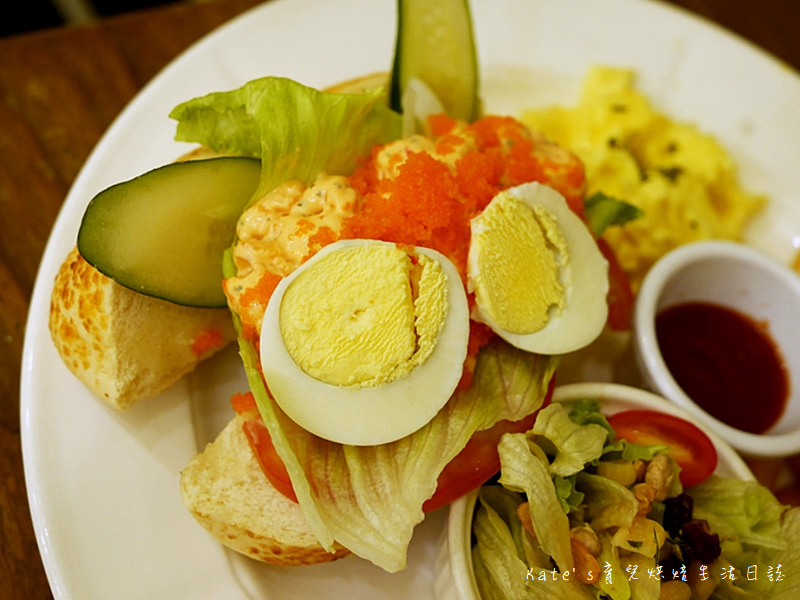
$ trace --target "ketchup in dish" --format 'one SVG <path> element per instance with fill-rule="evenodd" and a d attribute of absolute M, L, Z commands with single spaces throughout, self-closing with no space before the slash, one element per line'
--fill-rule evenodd
<path fill-rule="evenodd" d="M 656 335 L 666 364 L 678 384 L 700 407 L 719 420 L 740 430 L 752 433 L 763 433 L 773 426 L 781 416 L 787 401 L 789 383 L 784 361 L 778 349 L 766 330 L 766 326 L 741 313 L 720 305 L 700 302 L 690 302 L 669 307 L 656 316 Z"/>

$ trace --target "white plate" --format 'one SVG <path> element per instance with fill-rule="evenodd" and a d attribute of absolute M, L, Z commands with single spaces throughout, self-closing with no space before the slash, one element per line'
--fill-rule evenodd
<path fill-rule="evenodd" d="M 474 510 L 478 495 L 477 490 L 453 503 L 449 515 L 447 537 L 440 550 L 442 563 L 451 565 L 449 570 L 442 570 L 436 583 L 438 600 L 481 600 L 473 572 L 471 535 Z M 665 399 L 650 392 L 636 388 L 610 383 L 579 383 L 556 387 L 553 398 L 554 402 L 570 403 L 585 399 L 597 400 L 600 404 L 601 412 L 608 416 L 625 410 L 642 409 L 671 414 L 696 424 L 693 417 L 683 409 L 675 406 Z M 753 476 L 746 464 L 730 445 L 714 433 L 708 433 L 719 457 L 715 473 L 720 476 L 752 481 Z M 445 561 L 444 554 L 450 559 Z"/>
<path fill-rule="evenodd" d="M 46 249 L 31 304 L 24 351 L 21 394 L 23 448 L 30 505 L 47 574 L 57 599 L 196 598 L 431 598 L 436 548 L 444 520 L 440 513 L 422 525 L 412 547 L 409 571 L 391 577 L 356 559 L 313 568 L 285 569 L 265 567 L 229 554 L 209 538 L 180 505 L 177 475 L 199 445 L 210 439 L 228 418 L 227 397 L 245 387 L 234 352 L 228 352 L 162 395 L 120 416 L 102 405 L 64 368 L 51 343 L 46 324 L 52 283 L 58 267 L 73 245 L 84 206 L 98 190 L 176 158 L 186 148 L 172 141 L 175 124 L 166 116 L 175 104 L 203 93 L 236 87 L 260 75 L 285 75 L 318 87 L 371 72 L 388 70 L 394 49 L 395 0 L 275 0 L 246 14 L 204 39 L 157 76 L 122 113 L 95 149 L 69 194 Z M 589 65 L 600 62 L 632 67 L 641 73 L 640 86 L 665 112 L 698 122 L 730 147 L 748 187 L 770 194 L 771 207 L 751 231 L 750 242 L 785 262 L 793 255 L 800 217 L 793 204 L 800 195 L 795 173 L 800 160 L 799 78 L 789 69 L 723 31 L 659 3 L 643 0 L 473 0 L 473 13 L 483 74 L 484 96 L 490 111 L 515 113 L 522 108 L 554 102 L 574 103 L 580 81 Z"/>

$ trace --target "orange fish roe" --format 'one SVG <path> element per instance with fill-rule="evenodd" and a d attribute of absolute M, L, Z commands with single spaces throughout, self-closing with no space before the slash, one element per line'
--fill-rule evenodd
<path fill-rule="evenodd" d="M 317 231 L 317 232 L 310 236 L 307 243 L 308 243 L 309 250 L 308 254 L 304 257 L 304 261 L 308 259 L 319 251 L 323 247 L 337 241 L 338 237 L 334 230 L 327 226 L 320 226 Z"/>
<path fill-rule="evenodd" d="M 442 154 L 450 154 L 468 138 L 477 141 L 477 149 L 468 151 L 456 161 L 454 169 L 430 154 L 409 152 L 395 179 L 382 179 L 378 176 L 380 148 L 375 148 L 369 157 L 350 178 L 350 182 L 363 198 L 360 209 L 344 223 L 341 238 L 368 238 L 433 248 L 449 256 L 466 281 L 466 259 L 470 236 L 469 223 L 491 200 L 500 191 L 523 183 L 536 181 L 550 185 L 566 196 L 573 210 L 582 215 L 583 165 L 575 156 L 541 139 L 537 139 L 523 123 L 511 117 L 487 116 L 467 126 L 443 114 L 429 118 L 428 126 L 436 137 L 436 149 Z"/>
<path fill-rule="evenodd" d="M 202 357 L 211 351 L 223 347 L 223 342 L 222 331 L 218 327 L 201 332 L 193 341 L 191 348 L 194 355 L 198 357 Z"/>
<path fill-rule="evenodd" d="M 428 116 L 428 126 L 432 136 L 436 138 L 443 136 L 453 130 L 458 124 L 457 120 L 443 113 Z"/>
<path fill-rule="evenodd" d="M 576 156 L 541 137 L 537 137 L 522 123 L 512 117 L 487 116 L 469 126 L 488 148 L 495 148 L 503 154 L 504 171 L 501 177 L 503 189 L 533 181 L 546 184 L 557 190 L 564 196 L 572 210 L 582 218 L 584 214 L 583 195 L 585 187 L 585 173 L 583 165 Z"/>
<path fill-rule="evenodd" d="M 257 405 L 254 396 L 251 391 L 244 393 L 236 393 L 231 397 L 230 401 L 233 408 L 236 413 L 241 415 L 249 413 L 257 410 Z"/>
<path fill-rule="evenodd" d="M 434 137 L 436 151 L 441 155 L 449 155 L 472 140 L 477 149 L 466 151 L 455 163 L 454 168 L 427 153 L 409 152 L 395 179 L 379 177 L 380 147 L 375 149 L 350 178 L 350 183 L 363 198 L 360 209 L 344 223 L 340 238 L 367 238 L 432 248 L 446 255 L 456 266 L 466 285 L 466 266 L 470 235 L 470 220 L 484 209 L 496 194 L 503 190 L 523 183 L 536 181 L 550 185 L 563 194 L 574 211 L 583 217 L 584 168 L 577 157 L 536 136 L 521 122 L 511 117 L 487 116 L 467 126 L 443 114 L 429 118 L 428 126 Z M 488 328 L 472 325 L 469 354 L 472 358 L 491 337 Z M 465 368 L 465 379 L 472 369 Z"/>
<path fill-rule="evenodd" d="M 341 238 L 360 238 L 377 239 L 414 246 L 418 245 L 433 248 L 450 257 L 459 253 L 469 245 L 469 216 L 465 211 L 456 180 L 446 164 L 425 153 L 410 153 L 397 179 L 383 179 L 376 181 L 374 189 L 356 188 L 363 197 L 360 210 L 345 222 L 341 234 Z M 363 180 L 353 179 L 352 184 L 357 187 L 370 177 Z M 368 162 L 362 169 L 376 168 L 374 162 Z"/>
<path fill-rule="evenodd" d="M 261 276 L 255 286 L 246 289 L 242 294 L 239 302 L 241 307 L 246 307 L 248 312 L 255 312 L 262 315 L 275 289 L 283 277 L 266 271 Z M 248 318 L 248 314 L 242 314 L 242 333 L 243 337 L 258 347 L 258 337 L 255 323 L 256 319 Z"/>

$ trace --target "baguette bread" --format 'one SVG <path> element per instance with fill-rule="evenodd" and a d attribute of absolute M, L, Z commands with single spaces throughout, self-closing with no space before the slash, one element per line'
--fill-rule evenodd
<path fill-rule="evenodd" d="M 95 394 L 116 409 L 124 410 L 143 398 L 152 396 L 166 389 L 204 360 L 236 338 L 230 312 L 226 309 L 201 309 L 181 306 L 129 290 L 102 274 L 84 260 L 75 247 L 62 265 L 55 279 L 50 308 L 49 327 L 54 344 L 67 367 Z"/>
<path fill-rule="evenodd" d="M 216 438 L 200 453 L 195 455 L 181 473 L 180 486 L 183 502 L 192 515 L 213 537 L 226 546 L 251 558 L 268 563 L 288 566 L 313 564 L 332 561 L 349 554 L 349 550 L 337 545 L 332 553 L 327 552 L 319 543 L 311 530 L 299 505 L 285 497 L 269 483 L 252 451 L 246 436 L 242 429 L 243 417 L 236 415 Z"/>

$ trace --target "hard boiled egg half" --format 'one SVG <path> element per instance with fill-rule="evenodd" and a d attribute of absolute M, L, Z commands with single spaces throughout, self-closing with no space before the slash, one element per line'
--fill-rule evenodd
<path fill-rule="evenodd" d="M 467 264 L 468 286 L 476 298 L 472 318 L 485 323 L 506 341 L 523 350 L 544 354 L 564 354 L 586 346 L 601 334 L 607 319 L 608 266 L 587 226 L 568 206 L 563 196 L 552 188 L 536 183 L 528 183 L 502 192 L 493 199 L 483 212 L 471 221 L 471 239 Z"/>
<path fill-rule="evenodd" d="M 449 399 L 461 378 L 469 334 L 469 311 L 465 290 L 456 267 L 445 256 L 433 250 L 419 247 L 412 249 L 376 240 L 345 240 L 328 245 L 279 283 L 266 308 L 261 335 L 261 363 L 266 384 L 278 405 L 295 422 L 312 433 L 335 442 L 354 445 L 372 445 L 390 442 L 412 433 L 430 421 Z"/>

